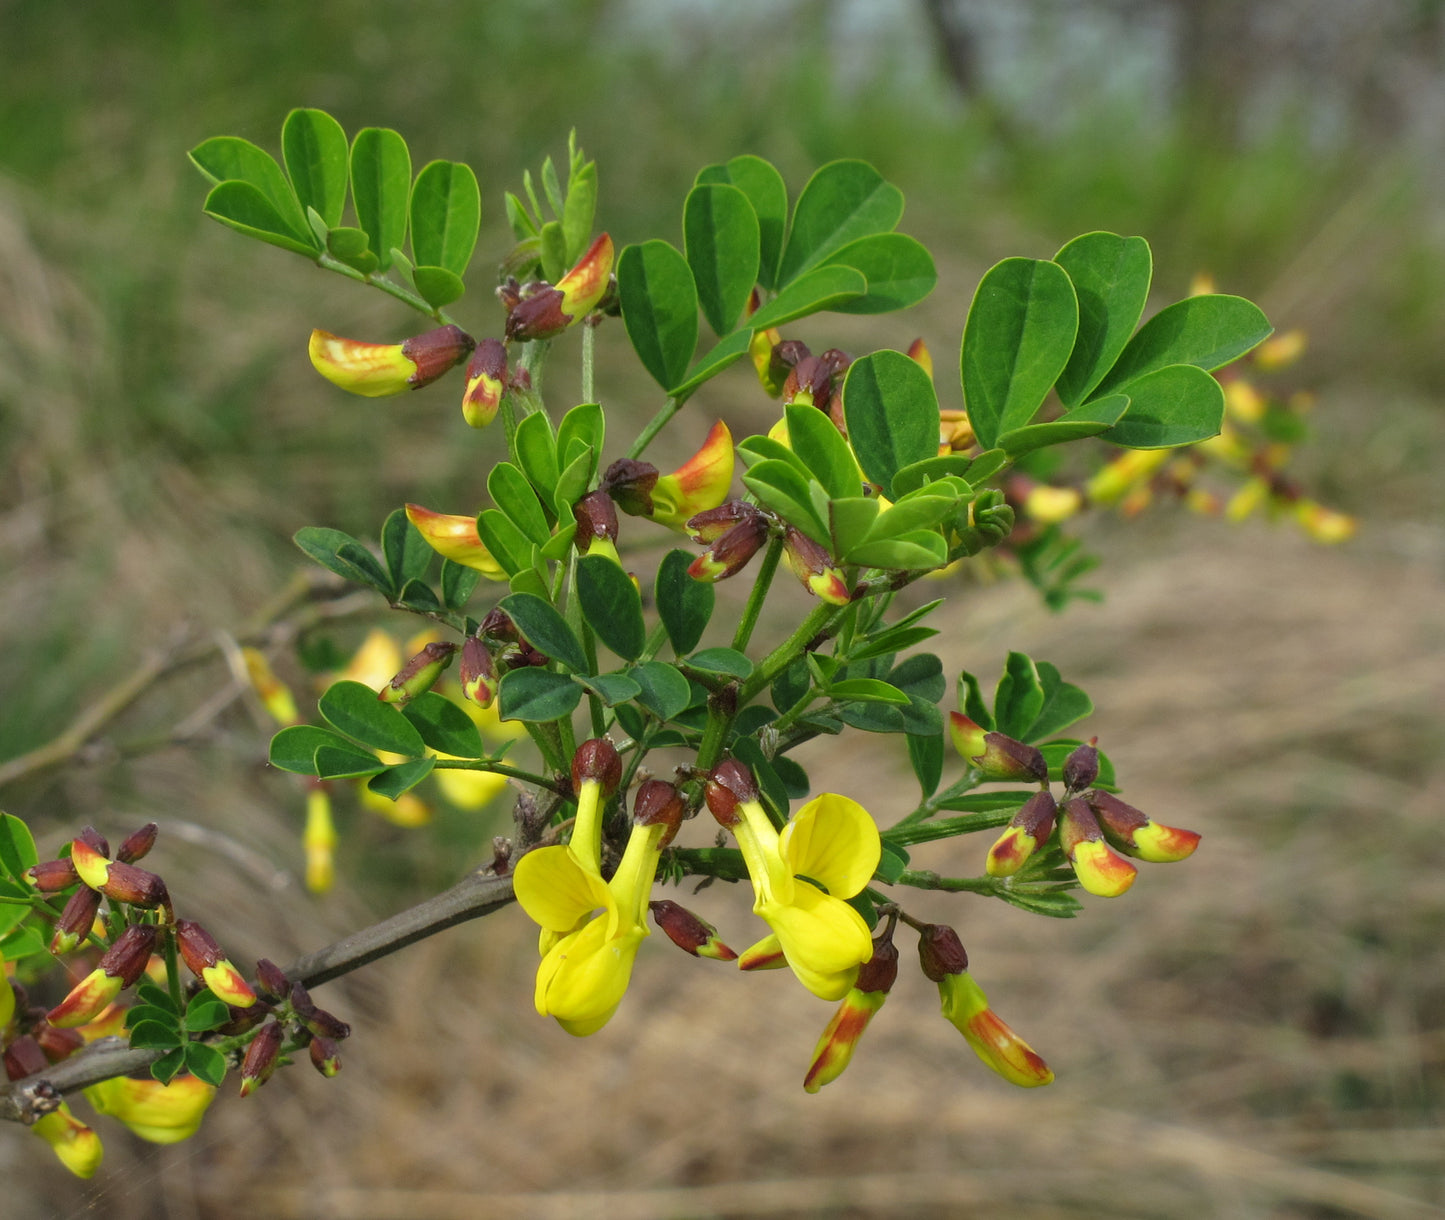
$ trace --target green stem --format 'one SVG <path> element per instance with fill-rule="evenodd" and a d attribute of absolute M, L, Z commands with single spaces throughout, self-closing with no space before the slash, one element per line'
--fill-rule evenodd
<path fill-rule="evenodd" d="M 683 404 L 683 400 L 669 398 L 667 402 L 643 429 L 634 442 L 627 455 L 630 458 L 638 458 L 656 436 L 678 411 Z"/>
<path fill-rule="evenodd" d="M 819 603 L 788 638 L 765 657 L 742 687 L 739 697 L 739 706 L 743 706 L 785 669 L 818 635 L 828 633 L 832 627 L 851 606 L 838 607 L 827 603 Z"/>
<path fill-rule="evenodd" d="M 992 895 L 996 895 L 1000 885 L 1000 879 L 987 876 L 968 878 L 944 878 L 935 872 L 923 870 L 905 870 L 898 878 L 897 884 L 909 886 L 913 888 L 951 892 L 968 892 Z"/>
<path fill-rule="evenodd" d="M 778 535 L 771 538 L 755 580 L 741 620 L 738 625 L 731 645 L 734 650 L 741 652 L 745 651 L 761 612 L 764 601 L 777 568 L 783 547 L 783 537 Z"/>
<path fill-rule="evenodd" d="M 167 972 L 167 989 L 171 1000 L 177 1012 L 183 1012 L 185 1007 L 181 993 L 176 935 L 174 926 L 168 926 L 162 931 L 163 951 Z"/>
<path fill-rule="evenodd" d="M 452 318 L 441 309 L 432 306 L 422 298 L 384 275 L 378 274 L 367 275 L 323 252 L 317 259 L 318 266 L 374 287 L 406 304 L 443 325 L 455 324 Z"/>
<path fill-rule="evenodd" d="M 585 404 L 596 401 L 594 393 L 594 355 L 596 327 L 589 322 L 584 322 L 582 326 L 581 365 L 581 399 Z"/>
<path fill-rule="evenodd" d="M 708 711 L 702 738 L 699 744 L 695 766 L 702 773 L 710 772 L 720 759 L 728 730 L 743 702 L 733 698 L 720 699 L 715 695 L 708 700 Z"/>
<path fill-rule="evenodd" d="M 556 722 L 526 722 L 528 731 L 548 765 L 558 772 L 564 774 L 570 774 L 571 751 L 564 753 L 560 733 Z"/>
<path fill-rule="evenodd" d="M 891 829 L 903 827 L 925 820 L 941 809 L 947 801 L 967 792 L 978 786 L 982 779 L 979 769 L 970 765 L 962 777 L 946 789 L 940 791 L 899 820 Z"/>
<path fill-rule="evenodd" d="M 647 637 L 641 654 L 638 659 L 639 664 L 652 660 L 658 651 L 668 639 L 665 623 L 659 621 L 652 628 Z"/>
<path fill-rule="evenodd" d="M 549 777 L 503 763 L 484 760 L 446 759 L 438 758 L 434 764 L 434 769 L 452 769 L 487 772 L 496 774 L 538 787 L 547 789 L 561 796 L 568 796 L 570 791 Z"/>
<path fill-rule="evenodd" d="M 1014 810 L 1007 809 L 996 812 L 978 813 L 923 823 L 898 824 L 884 832 L 883 837 L 892 843 L 906 846 L 973 833 L 1006 825 L 1013 817 Z"/>

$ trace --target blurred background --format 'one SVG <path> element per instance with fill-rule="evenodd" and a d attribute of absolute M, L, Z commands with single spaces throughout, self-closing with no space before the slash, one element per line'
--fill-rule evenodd
<path fill-rule="evenodd" d="M 909 197 L 903 227 L 934 250 L 940 287 L 907 316 L 809 321 L 795 336 L 857 352 L 927 338 L 945 406 L 958 406 L 957 337 L 978 276 L 1001 256 L 1044 257 L 1094 227 L 1148 237 L 1159 305 L 1178 298 L 1201 271 L 1310 340 L 1279 386 L 1317 396 L 1295 472 L 1319 499 L 1360 519 L 1355 540 L 1325 549 L 1288 526 L 1200 519 L 1168 507 L 1087 528 L 1106 600 L 1053 615 L 1021 581 L 959 585 L 938 652 L 991 684 L 1011 647 L 1051 661 L 1095 699 L 1091 721 L 1134 804 L 1206 838 L 1188 865 L 1146 869 L 1128 897 L 1059 923 L 965 896 L 924 895 L 916 912 L 958 926 L 994 1007 L 1051 1062 L 1057 1083 L 1025 1094 L 992 1077 L 936 1013 L 934 987 L 908 968 L 844 1078 L 812 1098 L 799 1083 L 828 1011 L 780 973 L 746 978 L 649 943 L 624 1008 L 603 1033 L 578 1043 L 532 1013 L 533 931 L 516 910 L 453 930 L 320 992 L 356 1029 L 337 1080 L 291 1070 L 243 1103 L 228 1084 L 197 1139 L 157 1149 L 100 1119 L 108 1162 L 92 1183 L 76 1183 L 19 1127 L 0 1128 L 6 1217 L 351 1217 L 1072 1216 L 1337 1218 L 1445 1215 L 1445 843 L 1442 839 L 1442 393 L 1445 389 L 1445 6 L 1437 0 L 540 0 L 527 3 L 0 3 L 0 765 L 50 741 L 154 659 L 192 648 L 202 659 L 153 686 L 64 767 L 26 771 L 0 794 L 50 851 L 89 821 L 113 837 L 154 818 L 176 905 L 213 926 L 237 960 L 289 959 L 441 888 L 487 857 L 507 802 L 479 815 L 439 805 L 432 825 L 407 832 L 337 799 L 343 834 L 337 890 L 315 899 L 298 883 L 301 790 L 264 764 L 268 725 L 238 693 L 214 645 L 244 630 L 306 563 L 288 539 L 307 523 L 369 535 L 406 499 L 453 512 L 475 507 L 502 438 L 463 428 L 450 390 L 376 402 L 345 398 L 315 377 L 304 354 L 310 327 L 383 340 L 418 329 L 405 308 L 203 218 L 204 185 L 183 154 L 211 134 L 242 134 L 274 152 L 283 115 L 298 104 L 405 133 L 416 159 L 466 159 L 483 182 L 482 266 L 509 247 L 500 195 L 576 131 L 601 171 L 600 223 L 618 242 L 680 235 L 681 201 L 698 167 L 746 151 L 769 157 L 796 190 L 823 161 L 868 158 Z M 886 823 L 913 806 L 914 784 L 896 739 L 806 747 L 814 782 L 852 793 Z M 603 330 L 598 383 L 615 440 L 661 405 L 617 331 Z M 737 369 L 695 398 L 691 416 L 766 428 L 777 408 Z M 689 901 L 746 945 L 748 896 L 720 885 Z M 455 314 L 476 335 L 501 332 L 478 273 Z M 572 405 L 576 339 L 565 339 L 548 391 L 554 409 Z M 375 620 L 356 613 L 307 636 L 347 652 Z M 985 845 L 966 841 L 919 863 L 976 873 Z M 680 423 L 656 446 L 660 465 L 698 443 Z"/>

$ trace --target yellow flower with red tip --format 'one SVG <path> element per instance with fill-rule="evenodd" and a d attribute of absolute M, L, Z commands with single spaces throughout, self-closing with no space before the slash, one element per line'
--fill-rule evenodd
<path fill-rule="evenodd" d="M 873 955 L 873 942 L 866 922 L 846 901 L 863 890 L 878 864 L 882 849 L 876 825 L 863 807 L 846 796 L 825 792 L 806 804 L 780 834 L 759 802 L 756 785 L 748 770 L 732 759 L 716 768 L 707 789 L 707 801 L 715 817 L 738 841 L 755 890 L 754 911 L 768 923 L 788 964 L 803 985 L 823 999 L 838 1000 L 852 987 L 859 966 Z"/>
<path fill-rule="evenodd" d="M 478 343 L 466 368 L 467 383 L 462 402 L 463 417 L 469 426 L 480 429 L 490 424 L 497 414 L 505 388 L 507 365 L 505 346 L 498 340 L 489 337 Z"/>
<path fill-rule="evenodd" d="M 349 392 L 366 397 L 392 396 L 429 384 L 468 356 L 474 345 L 473 340 L 456 325 L 447 325 L 411 338 L 399 344 L 374 344 L 343 338 L 322 330 L 313 330 L 308 349 L 313 366 L 332 383 Z"/>
<path fill-rule="evenodd" d="M 1137 874 L 1137 868 L 1111 848 L 1088 801 L 1081 796 L 1065 801 L 1059 824 L 1060 842 L 1081 886 L 1088 892 L 1101 897 L 1119 897 L 1132 886 Z"/>
<path fill-rule="evenodd" d="M 735 456 L 731 433 L 724 421 L 717 421 L 710 430 L 701 447 L 681 466 L 669 474 L 659 476 L 650 493 L 653 505 L 651 519 L 680 532 L 690 517 L 721 505 L 727 498 L 734 472 Z"/>
<path fill-rule="evenodd" d="M 525 288 L 510 305 L 506 325 L 506 334 L 509 339 L 525 341 L 549 338 L 559 333 L 594 309 L 601 301 L 609 286 L 615 248 L 609 235 L 603 232 L 592 244 L 573 267 L 553 285 L 543 283 Z"/>
<path fill-rule="evenodd" d="M 885 1002 L 897 975 L 897 952 L 891 941 L 891 931 L 886 931 L 874 944 L 873 956 L 860 967 L 856 981 L 834 1014 L 815 1048 L 813 1059 L 804 1081 L 804 1090 L 812 1094 L 839 1077 L 849 1064 L 862 1034 Z"/>
<path fill-rule="evenodd" d="M 475 569 L 488 579 L 495 581 L 508 580 L 507 574 L 481 540 L 477 530 L 475 516 L 443 514 L 409 502 L 406 506 L 407 517 L 431 547 L 444 557 L 456 563 Z"/>
<path fill-rule="evenodd" d="M 34 1133 L 48 1143 L 65 1168 L 77 1177 L 88 1179 L 94 1175 L 103 1160 L 103 1147 L 97 1134 L 86 1124 L 74 1116 L 67 1103 L 62 1102 L 58 1109 L 40 1118 L 31 1128 Z"/>
<path fill-rule="evenodd" d="M 85 1088 L 85 1096 L 98 1113 L 109 1115 L 126 1125 L 138 1137 L 157 1144 L 170 1144 L 182 1141 L 195 1134 L 216 1092 L 215 1087 L 190 1074 L 175 1076 L 167 1085 L 153 1079 L 113 1078 Z"/>

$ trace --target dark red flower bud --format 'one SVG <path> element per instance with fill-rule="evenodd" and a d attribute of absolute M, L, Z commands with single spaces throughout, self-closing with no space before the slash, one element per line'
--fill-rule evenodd
<path fill-rule="evenodd" d="M 687 573 L 694 579 L 710 582 L 721 580 L 736 574 L 749 562 L 767 539 L 769 530 L 766 519 L 759 514 L 756 518 L 745 520 L 730 529 L 691 563 Z"/>
<path fill-rule="evenodd" d="M 156 841 L 158 830 L 156 823 L 151 822 L 129 835 L 122 843 L 117 851 L 116 860 L 123 863 L 131 864 L 148 854 Z"/>
<path fill-rule="evenodd" d="M 622 764 L 616 749 L 610 740 L 604 737 L 585 740 L 574 753 L 571 768 L 571 776 L 574 792 L 580 792 L 583 783 L 589 780 L 597 782 L 601 788 L 601 794 L 604 798 L 609 797 L 615 792 L 621 780 Z"/>
<path fill-rule="evenodd" d="M 973 760 L 980 768 L 985 780 L 1048 782 L 1048 771 L 1046 760 L 1037 748 L 997 732 L 989 732 L 984 737 L 985 746 L 983 754 Z"/>
<path fill-rule="evenodd" d="M 471 635 L 463 642 L 458 672 L 458 679 L 464 695 L 482 707 L 489 707 L 495 699 L 499 685 L 496 668 L 490 651 L 480 638 Z"/>
<path fill-rule="evenodd" d="M 874 940 L 874 949 L 872 957 L 860 966 L 853 988 L 861 992 L 877 992 L 888 993 L 896 980 L 898 969 L 898 954 L 890 934 L 885 934 Z"/>
<path fill-rule="evenodd" d="M 316 1037 L 334 1041 L 339 1041 L 349 1037 L 351 1032 L 349 1024 L 327 1011 L 313 1005 L 302 1019 L 303 1024 Z"/>
<path fill-rule="evenodd" d="M 224 955 L 219 945 L 202 926 L 192 920 L 179 920 L 175 926 L 177 945 L 187 966 L 216 996 L 229 1005 L 247 1009 L 255 1003 L 255 994 L 233 965 Z"/>
<path fill-rule="evenodd" d="M 10 1043 L 4 1050 L 3 1058 L 7 1078 L 13 1081 L 44 1071 L 49 1067 L 50 1062 L 36 1039 L 29 1035 L 22 1035 Z"/>
<path fill-rule="evenodd" d="M 265 999 L 273 1003 L 278 1003 L 290 994 L 291 985 L 284 972 L 272 960 L 263 958 L 256 962 L 257 983 L 260 993 Z"/>
<path fill-rule="evenodd" d="M 167 888 L 159 876 L 142 868 L 116 860 L 110 863 L 105 884 L 101 888 L 107 896 L 117 901 L 146 908 L 152 908 L 167 904 L 169 900 Z"/>
<path fill-rule="evenodd" d="M 685 528 L 694 540 L 705 545 L 715 543 L 737 525 L 762 520 L 762 515 L 758 507 L 741 500 L 730 500 L 715 508 L 695 514 L 686 521 Z"/>
<path fill-rule="evenodd" d="M 800 362 L 810 356 L 810 350 L 805 342 L 798 340 L 785 340 L 772 347 L 768 370 L 768 378 L 775 386 L 786 381 L 791 371 Z"/>
<path fill-rule="evenodd" d="M 758 800 L 759 790 L 750 770 L 738 760 L 730 758 L 719 764 L 712 772 L 705 789 L 706 800 L 710 811 L 718 822 L 727 828 L 735 825 L 740 819 L 737 813 L 737 804 L 745 802 L 754 802 Z"/>
<path fill-rule="evenodd" d="M 83 1047 L 86 1043 L 86 1039 L 78 1030 L 56 1028 L 43 1021 L 34 1029 L 34 1038 L 52 1064 L 63 1060 Z"/>
<path fill-rule="evenodd" d="M 665 823 L 668 829 L 658 846 L 666 846 L 675 835 L 681 824 L 685 803 L 682 793 L 672 784 L 658 779 L 649 779 L 640 786 L 633 800 L 633 823 L 641 826 Z"/>
<path fill-rule="evenodd" d="M 1097 737 L 1089 742 L 1076 747 L 1067 758 L 1063 766 L 1062 775 L 1066 788 L 1070 794 L 1079 792 L 1093 784 L 1098 774 L 1098 751 L 1096 747 Z"/>
<path fill-rule="evenodd" d="M 342 1066 L 337 1043 L 329 1037 L 317 1036 L 310 1043 L 309 1054 L 312 1064 L 320 1074 L 329 1079 L 333 1077 L 340 1071 Z"/>
<path fill-rule="evenodd" d="M 110 854 L 108 840 L 92 826 L 85 826 L 77 837 L 86 843 L 100 855 L 108 858 Z"/>
<path fill-rule="evenodd" d="M 478 634 L 494 642 L 515 642 L 521 638 L 513 621 L 506 612 L 498 608 L 492 608 L 482 620 Z"/>
<path fill-rule="evenodd" d="M 651 516 L 654 510 L 652 494 L 659 477 L 659 471 L 652 463 L 636 459 L 624 458 L 612 463 L 604 473 L 600 486 L 623 512 L 636 516 Z"/>
<path fill-rule="evenodd" d="M 921 967 L 925 976 L 935 983 L 941 982 L 948 976 L 961 974 L 968 969 L 968 956 L 955 930 L 946 925 L 927 924 L 920 932 L 918 945 Z"/>
<path fill-rule="evenodd" d="M 240 1073 L 241 1079 L 240 1096 L 247 1096 L 267 1080 L 276 1067 L 284 1035 L 280 1024 L 273 1021 L 262 1026 L 248 1046 L 243 1059 Z"/>
<path fill-rule="evenodd" d="M 89 935 L 99 907 L 100 893 L 82 885 L 71 895 L 56 925 L 50 945 L 50 953 L 58 955 L 72 952 Z"/>
<path fill-rule="evenodd" d="M 649 903 L 649 907 L 659 927 L 675 945 L 694 956 L 728 961 L 737 960 L 737 954 L 717 938 L 717 929 L 680 905 L 670 900 L 655 900 Z"/>
<path fill-rule="evenodd" d="M 143 972 L 155 947 L 158 933 L 154 925 L 130 925 L 116 940 L 100 959 L 96 967 L 107 975 L 121 980 L 122 989 L 133 985 Z"/>
<path fill-rule="evenodd" d="M 78 882 L 79 877 L 72 859 L 66 858 L 38 863 L 27 871 L 27 875 L 36 889 L 44 893 L 58 892 Z"/>
<path fill-rule="evenodd" d="M 606 492 L 597 490 L 581 498 L 572 508 L 577 527 L 573 542 L 580 554 L 587 554 L 597 539 L 615 544 L 618 534 L 618 522 L 615 504 Z"/>
<path fill-rule="evenodd" d="M 415 654 L 378 694 L 380 701 L 397 704 L 403 704 L 430 689 L 450 663 L 458 647 L 455 643 L 437 641 L 428 644 Z"/>
<path fill-rule="evenodd" d="M 401 345 L 401 354 L 416 365 L 416 370 L 407 380 L 413 389 L 420 388 L 434 381 L 457 364 L 468 357 L 475 345 L 474 340 L 457 325 L 446 325 L 405 340 Z"/>

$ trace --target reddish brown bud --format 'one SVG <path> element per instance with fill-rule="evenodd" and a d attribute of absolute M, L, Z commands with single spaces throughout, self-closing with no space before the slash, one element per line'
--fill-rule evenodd
<path fill-rule="evenodd" d="M 1048 777 L 1047 764 L 1042 754 L 1037 748 L 997 732 L 988 732 L 984 738 L 984 752 L 972 760 L 981 768 L 984 780 L 1021 781 L 1031 780 L 1046 784 Z"/>
<path fill-rule="evenodd" d="M 283 1040 L 283 1030 L 279 1023 L 273 1021 L 262 1026 L 248 1046 L 243 1059 L 240 1073 L 241 1079 L 240 1096 L 247 1096 L 266 1081 L 275 1069 Z"/>
<path fill-rule="evenodd" d="M 462 405 L 464 418 L 471 427 L 482 428 L 492 422 L 499 408 L 505 388 L 507 373 L 506 348 L 500 341 L 494 338 L 485 338 L 478 344 L 468 364 L 466 372 L 467 383 Z"/>
<path fill-rule="evenodd" d="M 727 578 L 739 572 L 752 558 L 767 539 L 769 530 L 766 519 L 760 515 L 744 520 L 730 529 L 691 563 L 687 573 L 694 579 L 711 582 Z"/>
<path fill-rule="evenodd" d="M 715 508 L 695 514 L 686 521 L 685 528 L 693 540 L 706 545 L 715 543 L 737 525 L 763 520 L 760 510 L 753 505 L 741 500 L 730 500 Z"/>
<path fill-rule="evenodd" d="M 206 968 L 218 964 L 225 956 L 218 942 L 196 921 L 182 919 L 176 922 L 175 931 L 178 948 L 185 963 L 192 973 L 199 977 Z"/>
<path fill-rule="evenodd" d="M 675 945 L 694 956 L 728 961 L 737 960 L 737 954 L 718 939 L 716 928 L 672 900 L 656 900 L 649 903 L 649 907 L 659 927 Z"/>
<path fill-rule="evenodd" d="M 105 884 L 100 888 L 107 896 L 117 901 L 146 908 L 152 908 L 167 904 L 169 900 L 167 888 L 159 876 L 139 867 L 116 860 L 110 863 Z"/>
<path fill-rule="evenodd" d="M 335 1076 L 341 1069 L 342 1064 L 337 1043 L 328 1037 L 316 1036 L 310 1043 L 309 1054 L 312 1064 L 320 1074 L 329 1079 Z"/>
<path fill-rule="evenodd" d="M 726 827 L 734 826 L 739 820 L 737 805 L 744 802 L 754 802 L 758 800 L 759 790 L 750 770 L 736 759 L 726 759 L 714 769 L 706 785 L 706 800 L 710 811 L 719 823 Z"/>
<path fill-rule="evenodd" d="M 108 840 L 92 826 L 85 826 L 77 837 L 88 845 L 98 854 L 108 858 L 110 854 Z"/>
<path fill-rule="evenodd" d="M 685 801 L 680 791 L 673 784 L 657 779 L 649 779 L 640 786 L 633 800 L 633 823 L 641 826 L 665 823 L 669 828 L 658 846 L 667 846 L 680 827 L 685 806 Z"/>
<path fill-rule="evenodd" d="M 158 933 L 154 925 L 130 925 L 116 940 L 97 963 L 99 969 L 112 978 L 119 978 L 123 989 L 134 984 L 143 972 L 155 947 Z"/>
<path fill-rule="evenodd" d="M 47 1022 L 41 1021 L 34 1030 L 34 1039 L 44 1052 L 49 1061 L 53 1063 L 63 1060 L 83 1047 L 86 1043 L 85 1036 L 75 1029 L 62 1029 L 52 1026 Z"/>
<path fill-rule="evenodd" d="M 412 389 L 418 389 L 434 381 L 469 356 L 475 345 L 474 340 L 456 325 L 446 325 L 405 340 L 401 345 L 401 353 L 416 366 L 415 372 L 406 380 Z"/>
<path fill-rule="evenodd" d="M 304 1026 L 316 1037 L 334 1041 L 345 1040 L 351 1032 L 349 1024 L 328 1011 L 312 1005 L 302 1018 Z"/>
<path fill-rule="evenodd" d="M 941 982 L 948 976 L 961 974 L 968 969 L 968 956 L 955 930 L 946 925 L 927 924 L 920 932 L 918 945 L 921 967 L 925 976 L 935 983 Z"/>
<path fill-rule="evenodd" d="M 786 340 L 775 345 L 772 349 L 768 369 L 768 378 L 775 384 L 780 384 L 785 382 L 794 368 L 803 360 L 809 358 L 810 350 L 806 344 L 799 340 Z"/>
<path fill-rule="evenodd" d="M 654 510 L 652 494 L 659 477 L 659 470 L 651 463 L 636 459 L 624 458 L 613 462 L 604 473 L 600 486 L 623 512 L 636 516 L 650 516 Z"/>
<path fill-rule="evenodd" d="M 156 841 L 158 830 L 156 823 L 151 822 L 129 835 L 121 844 L 116 853 L 116 860 L 123 863 L 131 864 L 148 854 Z"/>
<path fill-rule="evenodd" d="M 54 934 L 50 943 L 50 953 L 58 955 L 72 952 L 89 935 L 99 907 L 100 893 L 82 885 L 72 894 L 55 926 Z"/>
<path fill-rule="evenodd" d="M 481 639 L 471 635 L 462 645 L 458 674 L 458 679 L 464 695 L 482 707 L 489 707 L 495 699 L 498 687 L 497 671 L 491 653 Z"/>
<path fill-rule="evenodd" d="M 430 689 L 450 663 L 458 647 L 454 643 L 437 641 L 428 644 L 415 654 L 378 694 L 380 701 L 397 704 L 403 704 Z"/>
<path fill-rule="evenodd" d="M 499 608 L 492 608 L 484 618 L 479 628 L 478 634 L 488 639 L 498 642 L 515 642 L 521 637 L 513 621 L 507 613 Z"/>
<path fill-rule="evenodd" d="M 50 1061 L 35 1038 L 27 1034 L 16 1038 L 5 1048 L 3 1057 L 6 1074 L 10 1080 L 18 1080 L 46 1070 L 50 1066 Z"/>
<path fill-rule="evenodd" d="M 1068 791 L 1072 794 L 1083 790 L 1093 784 L 1098 774 L 1098 751 L 1096 747 L 1097 737 L 1089 742 L 1076 747 L 1067 758 L 1063 766 L 1062 777 Z"/>
<path fill-rule="evenodd" d="M 57 892 L 77 883 L 80 879 L 72 859 L 66 858 L 38 863 L 27 871 L 27 875 L 36 889 L 44 893 Z"/>
<path fill-rule="evenodd" d="M 618 522 L 615 503 L 605 491 L 596 490 L 581 498 L 573 507 L 573 513 L 577 526 L 574 543 L 579 553 L 585 554 L 589 552 L 594 542 L 600 540 L 615 544 L 618 534 Z"/>
<path fill-rule="evenodd" d="M 896 980 L 898 969 L 898 953 L 889 934 L 874 940 L 873 956 L 861 965 L 852 989 L 861 992 L 875 992 L 888 993 Z"/>
<path fill-rule="evenodd" d="M 285 974 L 272 960 L 263 958 L 257 961 L 256 966 L 257 984 L 262 996 L 273 1003 L 278 1002 L 285 998 L 290 992 L 290 983 Z"/>
<path fill-rule="evenodd" d="M 583 782 L 590 780 L 600 784 L 602 798 L 610 797 L 616 790 L 621 780 L 622 764 L 616 748 L 607 737 L 585 740 L 574 753 L 571 768 L 571 777 L 574 791 L 580 792 Z"/>

